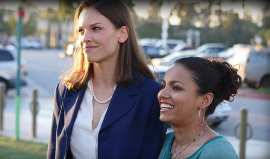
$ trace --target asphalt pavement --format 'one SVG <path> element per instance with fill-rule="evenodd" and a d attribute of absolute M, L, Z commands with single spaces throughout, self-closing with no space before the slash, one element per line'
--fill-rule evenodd
<path fill-rule="evenodd" d="M 37 84 L 29 79 L 27 79 L 31 84 L 21 89 L 20 111 L 19 120 L 19 139 L 24 140 L 43 143 L 47 144 L 49 139 L 51 124 L 53 105 L 53 99 L 50 94 Z M 16 122 L 15 124 L 16 114 L 16 101 L 15 103 L 16 90 L 10 90 L 6 98 L 6 104 L 4 110 L 4 116 L 3 131 L 0 130 L 0 135 L 15 138 L 15 130 Z M 265 141 L 261 140 L 249 139 L 246 143 L 246 159 L 270 159 L 270 142 Z M 38 90 L 38 106 L 39 108 L 37 116 L 37 122 L 36 137 L 32 138 L 31 136 L 32 122 L 32 114 L 30 108 L 32 97 L 32 92 L 35 88 Z M 230 142 L 233 146 L 239 155 L 239 150 L 240 144 L 239 140 L 234 136 L 225 136 Z M 270 96 L 264 96 L 262 97 L 243 90 L 244 91 L 240 91 L 239 95 L 248 97 L 269 99 L 270 101 Z"/>

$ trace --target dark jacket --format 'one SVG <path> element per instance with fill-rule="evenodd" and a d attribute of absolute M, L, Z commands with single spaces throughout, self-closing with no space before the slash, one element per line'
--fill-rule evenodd
<path fill-rule="evenodd" d="M 160 107 L 157 98 L 157 94 L 160 89 L 159 84 L 152 80 L 147 78 L 141 78 L 135 77 L 128 88 L 116 88 L 101 126 L 98 138 L 98 159 L 157 159 L 162 145 L 163 138 L 166 132 L 166 128 L 165 124 L 159 121 Z M 72 156 L 70 149 L 70 144 L 72 129 L 83 98 L 85 93 L 86 87 L 81 89 L 76 92 L 69 90 L 62 84 L 58 84 L 55 93 L 55 103 L 52 124 L 51 136 L 48 146 L 47 158 L 53 159 L 54 158 L 71 158 Z"/>

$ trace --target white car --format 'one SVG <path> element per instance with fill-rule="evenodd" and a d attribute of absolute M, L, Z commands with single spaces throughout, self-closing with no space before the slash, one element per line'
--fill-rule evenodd
<path fill-rule="evenodd" d="M 17 52 L 15 48 L 12 46 L 0 46 L 0 84 L 5 85 L 7 91 L 8 89 L 15 88 L 17 75 L 17 55 L 16 57 Z M 24 64 L 22 64 L 21 67 L 21 84 L 22 86 L 26 85 L 26 81 L 24 80 L 24 76 L 27 74 L 25 68 Z"/>
<path fill-rule="evenodd" d="M 251 50 L 249 53 L 246 63 L 245 73 L 245 77 L 244 81 L 249 85 L 247 86 L 256 87 L 262 87 L 266 89 L 269 89 L 270 87 L 270 50 L 266 49 L 264 50 L 257 51 L 255 50 Z"/>
<path fill-rule="evenodd" d="M 210 126 L 216 126 L 220 125 L 223 121 L 226 121 L 228 117 L 229 117 L 232 110 L 232 109 L 228 102 L 221 102 L 216 108 L 213 114 L 209 115 L 206 119 Z M 157 78 L 157 82 L 161 83 L 166 72 L 170 67 L 171 66 L 166 66 L 162 65 L 158 66 L 148 65 L 148 66 L 155 74 Z"/>

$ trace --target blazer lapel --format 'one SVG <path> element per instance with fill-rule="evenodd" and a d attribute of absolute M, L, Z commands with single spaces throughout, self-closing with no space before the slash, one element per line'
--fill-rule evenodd
<path fill-rule="evenodd" d="M 135 95 L 139 93 L 137 83 L 133 80 L 131 85 L 127 88 L 121 88 L 117 87 L 110 103 L 102 124 L 101 129 L 102 129 L 108 126 L 113 123 L 117 120 L 123 116 L 134 106 L 135 102 L 135 101 L 131 99 L 130 95 Z"/>
<path fill-rule="evenodd" d="M 63 99 L 63 107 L 65 114 L 64 113 L 65 121 L 65 126 L 66 132 L 69 137 L 71 137 L 71 134 L 74 123 L 77 116 L 78 112 L 79 109 L 83 98 L 86 90 L 86 87 L 84 87 L 77 92 L 67 90 L 66 94 Z"/>

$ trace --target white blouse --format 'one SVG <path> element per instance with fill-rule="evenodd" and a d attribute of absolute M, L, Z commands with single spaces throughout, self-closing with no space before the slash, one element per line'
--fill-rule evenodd
<path fill-rule="evenodd" d="M 73 155 L 73 158 L 78 159 L 97 159 L 98 157 L 98 136 L 100 128 L 107 110 L 107 108 L 104 112 L 97 126 L 94 130 L 92 129 L 93 109 L 93 96 L 89 88 L 90 88 L 90 84 L 88 81 L 88 86 L 85 93 L 84 97 L 82 101 L 80 109 L 79 109 L 77 117 L 74 124 L 72 132 L 70 145 L 71 151 Z"/>

